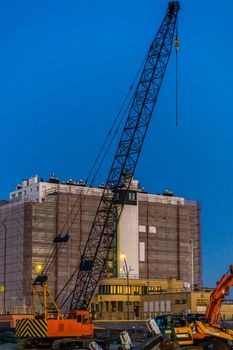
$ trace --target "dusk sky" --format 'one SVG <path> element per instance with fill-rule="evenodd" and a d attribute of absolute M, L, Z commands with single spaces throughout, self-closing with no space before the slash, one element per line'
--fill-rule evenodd
<path fill-rule="evenodd" d="M 21 180 L 36 174 L 46 180 L 54 171 L 61 180 L 86 178 L 99 149 L 110 127 L 159 27 L 167 8 L 167 0 L 120 0 L 116 1 L 46 0 L 9 0 L 0 2 L 0 96 L 1 133 L 0 142 L 1 152 L 0 199 L 7 199 L 9 194 Z M 203 276 L 204 286 L 212 287 L 233 262 L 233 136 L 233 117 L 232 113 L 233 95 L 233 35 L 232 22 L 233 0 L 182 0 L 179 20 L 180 51 L 179 56 L 179 127 L 175 125 L 175 102 L 176 84 L 174 47 L 154 112 L 135 176 L 149 193 L 161 193 L 166 189 L 172 190 L 174 195 L 200 201 L 203 248 Z M 96 184 L 106 179 L 112 157 L 111 153 Z"/>

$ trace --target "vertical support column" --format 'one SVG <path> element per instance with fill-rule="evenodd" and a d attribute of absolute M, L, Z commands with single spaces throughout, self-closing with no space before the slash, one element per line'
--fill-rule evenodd
<path fill-rule="evenodd" d="M 201 229 L 200 212 L 201 211 L 200 202 L 197 202 L 197 218 L 198 224 L 197 222 L 198 228 L 198 250 L 199 254 L 198 259 L 199 263 L 198 267 L 199 271 L 198 278 L 199 276 L 197 283 L 199 288 L 201 288 L 203 283 L 202 279 L 203 273 L 202 268 L 203 270 L 202 259 L 202 244 Z"/>
<path fill-rule="evenodd" d="M 80 201 L 79 208 L 79 215 L 80 231 L 79 247 L 79 251 L 80 257 L 81 259 L 82 249 L 82 238 L 83 234 L 82 223 L 82 209 L 83 197 L 81 193 L 79 195 L 79 203 Z"/>
<path fill-rule="evenodd" d="M 58 293 L 58 244 L 55 244 L 55 278 L 55 295 L 59 294 Z M 58 192 L 57 191 L 56 202 L 56 210 L 55 232 L 55 236 L 57 236 L 59 232 L 58 233 L 59 227 L 59 205 L 60 201 L 59 200 L 60 196 Z"/>
<path fill-rule="evenodd" d="M 44 313 L 44 319 L 47 320 L 48 313 L 47 306 L 47 299 L 46 301 L 47 293 L 47 286 L 45 285 L 43 285 L 43 297 Z"/>
<path fill-rule="evenodd" d="M 148 280 L 149 278 L 149 206 L 147 201 L 146 216 L 146 265 L 147 267 L 146 272 L 146 276 Z"/>
<path fill-rule="evenodd" d="M 177 205 L 177 279 L 179 280 L 181 279 L 180 266 L 180 208 L 178 202 Z"/>
<path fill-rule="evenodd" d="M 3 306 L 4 314 L 6 311 L 6 271 L 7 257 L 6 259 L 7 251 L 7 225 L 5 224 L 6 220 L 6 218 L 2 223 L 2 224 L 4 228 L 4 274 L 3 279 L 4 289 L 3 302 Z"/>

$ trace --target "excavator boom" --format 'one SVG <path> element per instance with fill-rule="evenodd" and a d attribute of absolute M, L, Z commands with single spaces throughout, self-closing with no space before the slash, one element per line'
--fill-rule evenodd
<path fill-rule="evenodd" d="M 210 301 L 207 307 L 206 313 L 205 314 L 205 318 L 207 322 L 211 325 L 219 325 L 220 317 L 221 317 L 220 310 L 221 305 L 223 300 L 226 295 L 228 295 L 229 291 L 233 284 L 233 265 L 231 265 L 229 271 L 229 273 L 223 275 L 220 281 L 218 282 L 217 283 L 216 287 L 212 292 L 210 296 Z"/>

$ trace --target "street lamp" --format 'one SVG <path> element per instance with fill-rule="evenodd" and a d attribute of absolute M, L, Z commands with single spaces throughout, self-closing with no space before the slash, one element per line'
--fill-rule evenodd
<path fill-rule="evenodd" d="M 190 237 L 188 244 L 189 242 L 191 253 L 191 288 L 192 292 L 194 288 L 194 249 L 198 248 L 198 247 L 196 244 L 195 247 L 193 241 Z"/>
<path fill-rule="evenodd" d="M 123 252 L 120 257 L 124 264 L 123 266 L 123 270 L 125 274 L 127 281 L 127 320 L 129 320 L 129 296 L 130 292 L 129 283 L 129 275 L 132 270 L 131 266 L 129 267 L 128 267 L 126 259 L 126 256 Z"/>
<path fill-rule="evenodd" d="M 39 264 L 35 266 L 35 269 L 36 273 L 41 274 L 42 270 L 42 266 L 43 265 Z"/>

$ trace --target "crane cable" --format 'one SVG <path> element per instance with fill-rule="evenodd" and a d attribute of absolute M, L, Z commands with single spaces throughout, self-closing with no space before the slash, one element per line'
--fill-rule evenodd
<path fill-rule="evenodd" d="M 94 182 L 97 176 L 113 142 L 115 138 L 121 124 L 132 102 L 133 97 L 132 95 L 118 124 L 112 136 L 112 133 L 114 128 L 127 102 L 140 73 L 142 70 L 144 65 L 147 58 L 147 55 L 146 55 L 131 85 L 125 98 L 124 99 L 119 111 L 116 116 L 110 129 L 101 147 L 84 183 L 86 186 L 100 158 L 102 153 L 104 152 L 101 160 L 98 165 L 90 184 L 84 196 L 82 201 L 79 200 L 84 190 L 84 188 L 81 190 L 66 220 L 57 236 L 59 237 L 63 234 L 68 223 L 79 201 L 79 207 L 75 214 L 75 215 L 68 227 L 67 232 L 69 232 L 80 210 L 81 205 L 82 205 L 86 198 L 90 189 Z M 60 244 L 57 250 L 53 247 L 49 258 L 47 258 L 44 267 L 42 274 L 47 274 L 54 264 L 54 262 L 59 251 L 63 248 L 63 244 Z M 107 144 L 111 135 L 112 137 L 107 148 L 106 147 Z"/>
<path fill-rule="evenodd" d="M 94 176 L 90 185 L 85 193 L 82 200 L 79 201 L 79 206 L 73 218 L 69 224 L 68 228 L 68 232 L 69 232 L 71 228 L 75 221 L 75 220 L 79 213 L 81 206 L 84 202 L 91 188 L 92 184 L 94 181 L 96 176 L 100 169 L 107 154 L 116 135 L 128 109 L 128 108 L 132 101 L 133 96 L 128 104 L 124 114 L 122 116 L 115 131 L 105 152 L 102 158 Z M 47 259 L 48 263 L 45 263 L 46 268 L 43 271 L 44 274 L 47 274 L 51 268 L 52 268 L 57 255 L 60 250 L 64 247 L 64 243 L 59 245 L 58 249 L 54 250 L 51 252 L 51 256 Z M 77 203 L 77 200 L 76 201 L 66 222 L 70 222 L 68 220 L 71 216 Z M 84 189 L 83 188 L 77 198 L 78 200 L 84 190 Z M 60 235 L 63 233 L 61 231 Z M 65 225 L 62 226 L 65 227 Z"/>
<path fill-rule="evenodd" d="M 104 155 L 102 160 L 102 162 L 104 158 L 109 149 L 110 146 L 121 124 L 123 119 L 124 119 L 125 115 L 126 114 L 128 110 L 131 105 L 133 98 L 133 96 L 132 96 L 123 115 L 122 116 L 121 120 L 120 120 L 113 136 L 109 146 Z M 79 268 L 79 266 L 77 266 L 77 267 L 66 283 L 65 285 L 56 297 L 56 301 L 58 299 L 61 294 L 63 294 L 63 292 L 70 283 L 75 275 L 77 271 Z M 67 291 L 63 296 L 62 301 L 60 301 L 60 304 L 64 305 L 64 303 L 68 300 L 69 296 L 68 298 L 66 298 L 67 292 L 70 293 L 70 291 Z M 77 212 L 74 219 L 72 222 L 72 225 L 75 219 L 78 214 Z M 97 170 L 98 172 L 98 169 Z M 85 196 L 86 198 L 86 195 Z M 65 302 L 64 301 L 65 299 Z"/>
<path fill-rule="evenodd" d="M 178 127 L 178 123 L 179 105 L 178 106 L 179 101 L 178 100 L 179 96 L 178 92 L 179 93 L 178 89 L 179 87 L 178 75 L 179 71 L 178 72 L 179 65 L 178 67 L 179 60 L 178 62 L 179 45 L 178 27 L 178 19 L 177 17 L 176 32 L 175 40 L 176 56 L 176 127 Z"/>
<path fill-rule="evenodd" d="M 100 149 L 94 162 L 84 183 L 87 185 L 90 177 L 93 172 L 94 171 L 98 161 L 100 158 L 102 153 L 103 153 L 108 141 L 119 118 L 134 86 L 143 67 L 147 56 L 146 56 L 143 61 L 133 81 L 125 98 L 124 99 L 119 111 L 116 116 L 110 129 Z M 124 118 L 121 118 L 114 133 L 109 145 L 108 146 L 101 160 L 93 177 L 89 186 L 90 187 L 93 185 L 96 178 L 106 157 L 112 143 L 119 129 L 119 127 L 123 119 Z M 76 201 L 72 208 L 70 213 L 61 230 L 58 236 L 61 236 L 62 233 L 64 233 L 65 228 L 74 210 L 76 205 L 78 202 L 78 197 Z M 123 117 L 124 117 L 129 106 L 129 102 L 128 104 L 124 113 L 123 112 Z M 70 225 L 68 228 L 71 229 Z M 80 194 L 84 191 L 82 190 Z"/>

